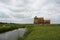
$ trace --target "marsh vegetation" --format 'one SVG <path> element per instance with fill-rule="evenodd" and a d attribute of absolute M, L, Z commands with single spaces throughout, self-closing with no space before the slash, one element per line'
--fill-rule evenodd
<path fill-rule="evenodd" d="M 60 40 L 60 24 L 52 24 L 46 25 L 42 25 L 36 24 L 38 25 L 34 24 L 0 24 L 0 33 L 2 33 L 13 30 L 20 28 L 27 28 L 27 30 L 23 36 L 24 37 L 20 37 L 18 36 L 17 40 Z"/>

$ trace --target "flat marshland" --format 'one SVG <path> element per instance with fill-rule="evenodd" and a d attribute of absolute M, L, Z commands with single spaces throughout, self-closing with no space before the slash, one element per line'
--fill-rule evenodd
<path fill-rule="evenodd" d="M 45 25 L 33 24 L 0 24 L 0 33 L 2 33 L 14 30 L 20 28 L 27 28 L 27 32 L 24 34 L 23 38 L 19 37 L 18 38 L 17 40 L 60 40 L 60 24 L 53 24 Z"/>

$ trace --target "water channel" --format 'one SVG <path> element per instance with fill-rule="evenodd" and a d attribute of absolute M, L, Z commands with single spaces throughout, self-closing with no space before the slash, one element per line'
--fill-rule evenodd
<path fill-rule="evenodd" d="M 0 40 L 17 40 L 18 37 L 23 37 L 24 33 L 26 32 L 26 28 L 21 28 L 11 31 L 4 33 L 0 34 Z"/>

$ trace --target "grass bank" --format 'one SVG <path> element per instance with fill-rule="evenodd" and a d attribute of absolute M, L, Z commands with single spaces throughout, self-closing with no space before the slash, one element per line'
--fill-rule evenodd
<path fill-rule="evenodd" d="M 52 24 L 50 25 L 31 25 L 31 27 L 27 27 L 28 29 L 28 31 L 27 31 L 22 39 L 23 40 L 60 40 L 60 24 Z M 19 40 L 20 40 L 20 39 L 19 38 Z"/>
<path fill-rule="evenodd" d="M 0 24 L 0 33 L 2 33 L 14 30 L 20 28 L 25 28 L 27 26 L 24 24 Z"/>
<path fill-rule="evenodd" d="M 0 23 L 0 33 L 2 33 L 14 30 L 20 28 L 28 28 L 32 27 L 33 24 L 20 24 L 8 23 Z"/>
<path fill-rule="evenodd" d="M 36 24 L 38 25 L 34 24 L 6 24 L 8 23 L 4 24 L 6 23 L 2 24 L 4 23 L 0 24 L 0 33 L 2 33 L 13 30 L 20 28 L 27 28 L 27 32 L 24 34 L 23 38 L 19 37 L 18 38 L 17 40 L 60 40 L 60 24 L 56 24 L 44 25 L 40 25 Z"/>

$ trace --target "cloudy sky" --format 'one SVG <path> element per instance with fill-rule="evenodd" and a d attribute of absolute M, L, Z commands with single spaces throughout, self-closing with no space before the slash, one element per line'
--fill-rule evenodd
<path fill-rule="evenodd" d="M 34 17 L 34 16 L 43 17 L 46 19 L 51 19 L 51 23 L 54 24 L 60 24 L 60 0 L 0 0 L 0 22 L 6 22 L 11 23 L 9 22 L 14 23 L 33 23 Z"/>

